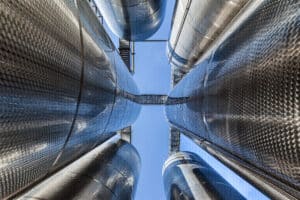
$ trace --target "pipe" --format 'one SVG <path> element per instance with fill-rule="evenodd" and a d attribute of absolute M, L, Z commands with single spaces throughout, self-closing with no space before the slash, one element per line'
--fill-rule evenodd
<path fill-rule="evenodd" d="M 138 153 L 132 145 L 116 137 L 114 137 L 93 150 L 71 164 L 62 170 L 56 173 L 17 198 L 18 199 L 42 199 L 46 200 L 69 199 L 121 199 L 133 199 L 137 184 L 140 168 L 140 158 Z"/>
<path fill-rule="evenodd" d="M 81 156 L 112 136 L 113 132 L 132 124 L 139 114 L 140 106 L 120 95 L 120 91 L 126 91 L 127 93 L 138 94 L 138 89 L 108 36 L 90 7 L 87 1 L 56 0 L 50 1 L 0 1 L 0 107 L 1 111 L 0 120 L 1 124 L 0 135 L 0 199 L 7 198 L 19 192 Z"/>
<path fill-rule="evenodd" d="M 166 104 L 166 114 L 170 123 L 183 132 L 190 132 L 248 163 L 255 169 L 260 170 L 281 184 L 275 185 L 285 192 L 297 199 L 293 190 L 300 191 L 300 166 L 299 159 L 300 155 L 299 127 L 299 103 L 298 92 L 300 88 L 298 82 L 300 70 L 300 58 L 298 41 L 300 37 L 299 22 L 298 1 L 277 1 L 266 0 L 264 1 L 253 1 L 243 18 L 233 23 L 234 28 L 229 28 L 227 32 L 221 36 L 216 46 L 191 72 L 178 83 L 170 94 Z M 185 99 L 179 104 L 170 104 L 177 99 Z"/>
<path fill-rule="evenodd" d="M 224 199 L 239 200 L 246 199 L 239 193 L 203 160 L 197 155 L 193 153 L 189 152 L 176 152 L 169 157 L 166 161 L 163 167 L 163 177 L 166 196 L 166 200 L 178 200 L 182 199 L 189 200 L 200 200 L 204 199 L 209 200 Z"/>
<path fill-rule="evenodd" d="M 104 17 L 104 18 L 112 32 L 120 38 L 125 39 L 129 41 L 140 41 L 150 37 L 157 31 L 162 23 L 165 14 L 166 2 L 168 1 L 162 0 L 146 0 L 148 1 L 140 0 L 101 0 L 99 3 L 99 8 Z"/>

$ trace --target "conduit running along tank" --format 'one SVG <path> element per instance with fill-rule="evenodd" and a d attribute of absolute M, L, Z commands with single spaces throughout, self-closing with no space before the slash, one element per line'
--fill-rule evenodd
<path fill-rule="evenodd" d="M 100 11 L 109 27 L 119 38 L 125 39 L 129 41 L 136 41 L 145 40 L 156 32 L 159 28 L 164 18 L 165 12 L 166 2 L 168 1 L 162 0 L 99 0 L 99 7 Z"/>
<path fill-rule="evenodd" d="M 241 200 L 246 199 L 234 188 L 203 160 L 197 155 L 193 153 L 189 152 L 176 152 L 169 157 L 166 161 L 163 167 L 163 176 L 165 192 L 167 200 L 182 200 L 180 199 L 189 200 L 215 200 L 220 199 Z"/>
<path fill-rule="evenodd" d="M 140 168 L 140 158 L 138 153 L 132 145 L 120 139 L 116 136 L 102 144 L 76 161 L 39 184 L 17 199 L 42 199 L 46 200 L 69 199 L 88 199 L 111 200 L 115 199 L 124 200 L 134 199 L 134 194 L 136 189 Z"/>
<path fill-rule="evenodd" d="M 299 93 L 300 89 L 300 47 L 299 43 L 300 35 L 300 22 L 299 1 L 278 1 L 266 0 L 261 2 L 251 14 L 232 32 L 223 41 L 208 57 L 179 82 L 170 94 L 169 101 L 180 98 L 187 99 L 179 105 L 167 105 L 166 110 L 167 116 L 170 122 L 182 131 L 200 139 L 208 141 L 242 160 L 249 165 L 258 173 L 265 177 L 275 186 L 282 189 L 285 198 L 296 199 L 300 197 L 300 123 Z"/>
<path fill-rule="evenodd" d="M 0 199 L 8 197 L 15 194 L 87 152 L 111 137 L 113 132 L 132 124 L 139 114 L 140 106 L 119 95 L 125 92 L 133 94 L 138 94 L 137 88 L 111 41 L 86 1 L 64 0 L 38 1 L 26 1 L 18 0 L 12 1 L 0 0 L 0 106 L 1 110 L 0 149 Z"/>

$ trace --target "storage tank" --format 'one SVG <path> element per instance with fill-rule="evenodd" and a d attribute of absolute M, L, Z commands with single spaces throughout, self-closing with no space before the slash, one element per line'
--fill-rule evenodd
<path fill-rule="evenodd" d="M 163 0 L 99 0 L 99 8 L 105 20 L 112 32 L 116 34 L 120 38 L 125 39 L 129 41 L 137 41 L 144 40 L 148 38 L 156 32 L 159 28 L 164 18 L 166 5 L 167 1 Z"/>
<path fill-rule="evenodd" d="M 47 175 L 71 162 L 112 136 L 114 132 L 132 124 L 138 116 L 140 109 L 139 105 L 122 96 L 123 91 L 132 94 L 138 94 L 138 90 L 131 76 L 108 36 L 87 2 L 79 0 L 24 1 L 20 0 L 12 1 L 0 0 L 0 107 L 1 111 L 0 148 L 0 199 L 11 196 L 43 178 Z"/>
<path fill-rule="evenodd" d="M 206 141 L 222 149 L 233 157 L 236 163 L 243 163 L 263 180 L 256 186 L 273 199 L 298 199 L 300 195 L 300 165 L 299 161 L 300 151 L 299 95 L 300 85 L 300 59 L 299 40 L 300 36 L 299 15 L 299 1 L 279 1 L 266 0 L 262 1 L 252 1 L 246 16 L 237 19 L 233 29 L 221 36 L 222 38 L 209 55 L 183 78 L 170 93 L 166 108 L 166 114 L 171 124 L 192 138 Z M 170 104 L 175 99 L 184 99 L 180 104 Z"/>
<path fill-rule="evenodd" d="M 172 85 L 176 85 L 182 78 L 186 74 L 191 70 L 204 53 L 214 42 L 240 11 L 249 0 L 177 0 L 173 16 L 171 32 L 167 48 L 167 55 L 171 64 L 172 81 Z"/>
<path fill-rule="evenodd" d="M 166 161 L 163 167 L 163 176 L 165 192 L 167 200 L 203 200 L 201 199 L 209 200 L 226 199 L 237 200 L 241 200 L 245 199 L 242 195 L 223 178 L 212 168 L 203 160 L 196 154 L 191 152 L 176 152 L 171 155 Z"/>
<path fill-rule="evenodd" d="M 107 141 L 74 162 L 65 168 L 53 175 L 34 187 L 24 194 L 18 197 L 17 199 L 42 199 L 46 200 L 69 199 L 92 199 L 97 200 L 126 199 L 134 199 L 134 194 L 136 190 L 140 169 L 141 161 L 139 155 L 134 146 L 122 140 L 115 136 L 115 137 Z"/>

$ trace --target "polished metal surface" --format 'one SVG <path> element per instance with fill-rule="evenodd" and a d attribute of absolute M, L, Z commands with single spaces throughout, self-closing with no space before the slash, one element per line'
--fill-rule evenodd
<path fill-rule="evenodd" d="M 239 158 L 227 152 L 221 148 L 203 139 L 192 133 L 185 132 L 184 134 L 189 137 L 198 145 L 203 149 L 209 153 L 224 164 L 243 178 L 262 192 L 272 199 L 285 199 L 298 200 L 297 196 L 300 196 L 300 191 L 294 189 L 290 187 L 286 187 L 286 185 L 277 180 L 260 170 L 254 167 L 250 164 Z M 289 190 L 289 193 L 285 192 Z"/>
<path fill-rule="evenodd" d="M 168 158 L 163 167 L 163 175 L 165 191 L 167 200 L 198 200 L 223 199 L 240 200 L 245 199 L 242 195 L 235 190 L 232 186 L 215 171 L 203 160 L 197 155 L 193 153 L 189 152 L 178 152 L 173 154 Z"/>
<path fill-rule="evenodd" d="M 81 200 L 85 199 L 114 200 L 128 200 L 133 199 L 139 175 L 140 167 L 140 158 L 138 153 L 132 145 L 116 137 L 114 137 L 96 148 L 71 164 L 62 170 L 56 173 L 28 191 L 17 199 L 33 199 L 56 200 L 76 199 Z"/>
<path fill-rule="evenodd" d="M 170 63 L 171 61 L 172 73 L 172 85 L 176 85 L 181 80 L 183 76 L 191 70 L 202 55 L 232 20 L 248 1 L 249 0 L 216 0 L 212 1 L 208 0 L 181 0 L 176 2 L 175 10 L 174 12 L 170 37 L 168 44 L 167 52 Z"/>
<path fill-rule="evenodd" d="M 300 16 L 300 2 L 291 0 L 287 1 L 274 1 L 268 0 L 262 2 L 219 46 L 216 50 L 185 77 L 173 90 L 170 95 L 170 100 L 179 99 L 187 99 L 177 105 L 167 105 L 166 110 L 169 121 L 183 132 L 190 132 L 212 143 L 244 161 L 285 185 L 287 187 L 277 186 L 299 199 L 292 191 L 300 191 L 300 137 L 299 126 L 300 54 L 299 46 L 300 30 L 299 22 Z"/>
<path fill-rule="evenodd" d="M 154 34 L 159 28 L 162 23 L 165 14 L 166 0 L 99 0 L 99 8 L 106 22 L 112 31 L 120 38 L 125 39 L 131 41 L 137 41 L 144 40 Z"/>
<path fill-rule="evenodd" d="M 86 1 L 60 0 L 25 1 L 19 0 L 12 1 L 0 0 L 0 106 L 1 110 L 0 121 L 0 198 L 5 198 L 18 192 L 87 152 L 113 135 L 115 131 L 131 125 L 138 115 L 140 108 L 137 104 L 119 95 L 121 90 L 138 95 L 138 90 L 125 66 L 112 43 Z"/>

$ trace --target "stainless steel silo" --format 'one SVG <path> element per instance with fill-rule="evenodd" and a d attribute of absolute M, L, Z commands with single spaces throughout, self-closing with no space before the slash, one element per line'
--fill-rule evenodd
<path fill-rule="evenodd" d="M 203 200 L 201 199 L 209 200 L 224 199 L 239 200 L 246 199 L 234 188 L 203 160 L 199 156 L 194 153 L 188 152 L 176 152 L 171 155 L 166 161 L 163 167 L 163 176 L 165 192 L 167 200 Z"/>
<path fill-rule="evenodd" d="M 0 126 L 0 198 L 6 198 L 14 195 L 81 156 L 112 136 L 114 132 L 132 124 L 139 114 L 140 106 L 122 96 L 122 91 L 132 94 L 137 94 L 138 90 L 131 76 L 116 50 L 113 44 L 86 1 L 77 0 L 25 1 L 20 0 L 12 1 L 0 0 Z"/>
<path fill-rule="evenodd" d="M 182 78 L 186 74 L 191 70 L 203 54 L 214 42 L 219 36 L 234 19 L 237 14 L 241 11 L 243 7 L 249 0 L 216 0 L 212 1 L 208 0 L 177 0 L 173 16 L 171 32 L 167 48 L 167 55 L 171 64 L 172 80 L 172 84 L 176 85 Z"/>
<path fill-rule="evenodd" d="M 171 124 L 192 138 L 196 138 L 200 141 L 207 142 L 217 147 L 231 156 L 221 158 L 215 150 L 214 155 L 227 164 L 231 162 L 236 170 L 243 164 L 244 168 L 253 171 L 246 180 L 252 180 L 258 188 L 270 197 L 280 199 L 298 199 L 300 195 L 300 165 L 299 160 L 300 152 L 299 109 L 300 52 L 299 48 L 300 28 L 299 24 L 300 14 L 299 9 L 300 5 L 299 1 L 279 1 L 263 0 L 265 1 L 251 1 L 252 6 L 249 13 L 241 18 L 236 20 L 234 27 L 220 36 L 220 40 L 210 54 L 177 84 L 170 94 L 169 101 L 171 102 L 177 99 L 184 99 L 180 104 L 166 105 L 167 116 Z M 258 181 L 253 181 L 253 173 Z"/>
<path fill-rule="evenodd" d="M 125 39 L 131 41 L 137 41 L 144 40 L 154 34 L 159 28 L 164 18 L 165 12 L 166 2 L 168 1 L 162 0 L 99 0 L 99 8 L 106 22 L 112 31 L 120 38 Z"/>

